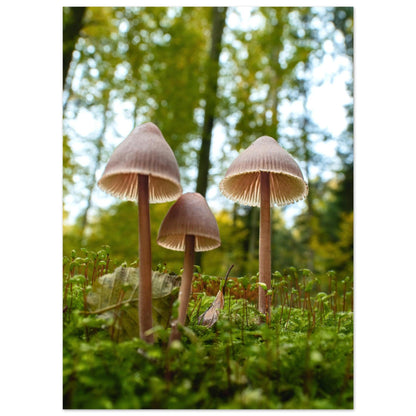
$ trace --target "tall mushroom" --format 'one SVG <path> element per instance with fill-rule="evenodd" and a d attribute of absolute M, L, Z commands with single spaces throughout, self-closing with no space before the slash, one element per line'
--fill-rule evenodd
<path fill-rule="evenodd" d="M 177 199 L 182 192 L 178 165 L 172 150 L 167 143 L 158 127 L 154 124 L 149 122 L 135 128 L 124 141 L 122 141 L 114 151 L 109 160 L 102 176 L 98 183 L 100 188 L 112 195 L 123 199 L 138 201 L 139 239 L 139 271 L 140 275 L 138 311 L 139 315 L 140 337 L 150 343 L 153 342 L 153 335 L 146 333 L 152 326 L 152 318 L 151 299 L 152 295 L 151 278 L 152 274 L 149 203 L 165 202 Z"/>
<path fill-rule="evenodd" d="M 228 198 L 243 205 L 260 206 L 259 257 L 259 282 L 266 284 L 267 289 L 271 289 L 271 241 L 270 208 L 274 204 L 282 206 L 304 199 L 308 193 L 308 186 L 298 165 L 291 155 L 280 146 L 274 138 L 267 136 L 262 136 L 255 141 L 234 160 L 228 169 L 225 176 L 220 183 L 220 190 Z M 259 311 L 269 317 L 270 309 L 270 298 L 263 289 L 259 287 Z"/>
<path fill-rule="evenodd" d="M 161 246 L 172 250 L 185 251 L 184 258 L 184 264 L 179 296 L 179 309 L 177 322 L 184 326 L 191 290 L 191 285 L 193 273 L 195 251 L 207 251 L 219 247 L 221 243 L 218 226 L 216 220 L 209 207 L 204 197 L 198 193 L 184 193 L 172 206 L 161 223 L 157 239 L 157 243 Z M 179 332 L 175 321 L 170 338 L 170 342 L 179 338 Z"/>

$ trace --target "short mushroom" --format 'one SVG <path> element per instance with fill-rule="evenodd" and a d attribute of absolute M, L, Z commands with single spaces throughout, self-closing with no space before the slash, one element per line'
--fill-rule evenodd
<path fill-rule="evenodd" d="M 271 287 L 271 241 L 270 208 L 274 204 L 282 206 L 304 199 L 308 193 L 308 186 L 297 163 L 289 153 L 280 146 L 274 138 L 267 136 L 262 136 L 255 141 L 234 160 L 228 169 L 225 176 L 220 183 L 220 190 L 228 198 L 243 205 L 260 206 L 259 258 L 259 282 L 265 284 L 268 291 Z M 259 287 L 259 311 L 269 317 L 270 309 L 270 298 L 263 289 Z"/>
<path fill-rule="evenodd" d="M 170 342 L 179 338 L 179 332 L 177 327 L 177 323 L 184 325 L 191 291 L 191 285 L 193 273 L 195 251 L 207 251 L 219 247 L 221 243 L 217 222 L 204 197 L 198 193 L 184 193 L 172 206 L 161 223 L 157 239 L 157 243 L 161 246 L 172 250 L 185 251 L 183 271 L 179 295 L 179 309 L 177 322 L 173 323 L 173 328 L 170 338 Z"/>
<path fill-rule="evenodd" d="M 151 281 L 152 272 L 151 257 L 150 222 L 149 203 L 165 202 L 177 199 L 182 193 L 180 182 L 179 168 L 173 152 L 164 138 L 158 127 L 154 124 L 149 122 L 135 128 L 124 141 L 122 141 L 114 151 L 109 160 L 102 176 L 98 183 L 99 187 L 110 194 L 123 199 L 138 201 L 139 237 L 139 261 L 140 283 L 138 311 L 139 315 L 140 337 L 148 342 L 153 342 L 153 335 L 145 332 L 152 328 L 152 319 L 151 298 L 152 294 Z"/>

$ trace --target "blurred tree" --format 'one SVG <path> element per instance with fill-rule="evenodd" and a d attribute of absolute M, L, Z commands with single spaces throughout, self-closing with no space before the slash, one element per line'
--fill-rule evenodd
<path fill-rule="evenodd" d="M 342 211 L 339 204 L 340 200 L 346 200 L 344 190 L 349 180 L 344 179 L 333 179 L 326 183 L 316 184 L 316 189 L 319 190 L 319 203 L 316 204 L 316 213 L 311 225 L 312 229 L 312 237 L 309 245 L 314 252 L 314 270 L 321 272 L 332 269 L 344 277 L 348 275 L 352 277 L 353 269 L 353 210 Z M 302 217 L 298 217 L 298 221 L 299 229 L 302 229 Z"/>
<path fill-rule="evenodd" d="M 92 161 L 92 169 L 89 175 L 89 180 L 86 185 L 86 205 L 80 216 L 81 218 L 81 225 L 80 223 L 81 231 L 80 240 L 82 245 L 84 245 L 84 237 L 88 224 L 88 215 L 92 205 L 92 196 L 97 182 L 96 173 L 100 167 L 102 162 L 104 149 L 104 140 L 108 125 L 111 119 L 111 115 L 109 118 L 109 92 L 107 89 L 104 94 L 102 105 L 102 125 L 98 134 L 92 143 L 95 151 L 95 155 Z"/>
<path fill-rule="evenodd" d="M 63 150 L 62 154 L 63 158 L 62 163 L 62 178 L 63 210 L 63 217 L 64 223 L 68 217 L 68 211 L 65 209 L 64 198 L 69 195 L 70 191 L 74 184 L 74 176 L 77 171 L 77 166 L 74 162 L 73 157 L 72 150 L 69 144 L 69 139 L 67 135 L 64 135 L 62 145 L 63 145 L 62 150 Z"/>
<path fill-rule="evenodd" d="M 86 7 L 63 7 L 63 86 L 65 87 L 68 72 L 72 58 L 73 51 L 75 50 L 75 46 L 81 31 L 83 24 L 83 19 L 86 11 Z"/>
<path fill-rule="evenodd" d="M 354 11 L 353 7 L 334 7 L 332 20 L 336 28 L 336 29 L 340 30 L 343 35 L 343 37 L 345 48 L 345 53 L 353 60 L 353 27 Z"/>
<path fill-rule="evenodd" d="M 256 9 L 252 12 L 262 23 L 260 27 L 255 27 L 250 30 L 235 28 L 232 33 L 234 38 L 225 46 L 233 63 L 229 68 L 230 73 L 227 79 L 235 79 L 229 88 L 232 98 L 229 109 L 230 141 L 233 149 L 238 151 L 245 148 L 261 135 L 269 135 L 280 140 L 279 122 L 280 118 L 279 111 L 280 102 L 297 81 L 297 67 L 306 62 L 312 51 L 320 46 L 310 38 L 308 33 L 299 31 L 299 10 L 285 7 L 273 8 L 268 7 Z M 317 14 L 311 8 L 300 9 L 303 13 Z"/>
<path fill-rule="evenodd" d="M 80 167 L 76 160 L 77 154 L 71 153 L 71 148 L 64 148 L 65 157 L 70 160 L 73 167 L 73 185 L 79 186 L 81 182 L 84 186 L 81 192 L 82 200 L 80 204 L 83 208 L 78 219 L 79 237 L 79 243 L 83 245 L 83 238 L 88 226 L 89 213 L 92 206 L 92 199 L 93 193 L 96 188 L 96 171 L 101 168 L 103 158 L 105 154 L 105 135 L 114 118 L 114 112 L 113 108 L 114 98 L 113 91 L 117 89 L 118 81 L 115 75 L 116 68 L 120 60 L 120 56 L 113 52 L 116 43 L 111 35 L 115 31 L 112 22 L 114 16 L 111 8 L 89 8 L 85 16 L 82 36 L 78 41 L 76 47 L 77 60 L 76 67 L 79 73 L 75 88 L 71 88 L 64 110 L 64 130 L 78 146 L 82 148 L 83 155 L 89 154 L 88 164 L 84 162 Z M 91 115 L 96 123 L 97 128 L 85 135 L 76 130 L 72 129 L 71 123 L 80 114 L 87 113 Z"/>
<path fill-rule="evenodd" d="M 225 24 L 227 8 L 219 7 L 212 7 L 212 17 L 211 40 L 209 56 L 205 67 L 206 81 L 204 95 L 204 119 L 201 137 L 201 143 L 198 156 L 198 174 L 196 182 L 196 191 L 205 197 L 208 186 L 209 173 L 210 167 L 210 151 L 217 103 L 218 101 L 217 94 L 220 65 L 219 61 L 221 50 L 222 37 Z M 195 252 L 195 264 L 202 266 L 202 252 Z"/>
<path fill-rule="evenodd" d="M 309 71 L 310 61 L 319 53 L 324 40 L 313 26 L 312 22 L 314 18 L 320 20 L 318 11 L 310 8 L 278 8 L 268 7 L 254 10 L 253 14 L 263 23 L 250 31 L 237 29 L 233 31 L 234 40 L 228 49 L 234 63 L 230 68 L 234 79 L 231 92 L 233 99 L 231 103 L 232 113 L 230 124 L 230 145 L 237 151 L 247 147 L 257 138 L 263 135 L 268 135 L 277 139 L 281 145 L 301 161 L 308 181 L 310 167 L 318 161 L 310 142 L 309 128 L 313 124 L 305 113 L 295 133 L 290 138 L 284 130 L 292 121 L 285 121 L 279 114 L 281 104 L 285 100 L 297 101 L 302 94 L 305 96 L 308 85 L 302 82 L 304 71 Z M 253 257 L 253 250 L 259 248 L 254 244 L 258 239 L 258 207 L 236 211 L 248 217 L 244 220 L 250 230 L 246 245 L 250 257 Z M 278 244 L 272 247 L 274 258 L 286 257 L 283 246 Z M 275 233 L 281 232 L 287 238 L 291 237 L 285 230 L 283 222 L 279 221 L 282 228 L 272 227 Z M 310 238 L 310 234 L 303 233 L 303 237 L 306 241 Z M 313 215 L 312 209 L 308 204 L 309 216 Z M 237 43 L 239 48 L 232 48 Z M 280 239 L 273 236 L 274 241 Z M 313 253 L 307 253 L 310 258 Z"/>
<path fill-rule="evenodd" d="M 63 70 L 62 74 L 63 86 L 64 90 L 68 82 L 67 77 L 76 43 L 80 34 L 86 9 L 86 7 L 63 7 Z M 69 136 L 64 133 L 63 140 L 63 196 L 68 195 L 70 189 L 73 184 L 73 178 L 76 172 L 76 165 L 73 159 L 73 153 L 70 145 Z M 63 206 L 63 219 L 67 218 L 68 213 Z"/>
<path fill-rule="evenodd" d="M 209 251 L 204 253 L 204 265 L 203 272 L 207 274 L 224 275 L 228 267 L 234 263 L 233 275 L 243 275 L 249 270 L 256 270 L 258 267 L 258 262 L 254 261 L 255 264 L 251 263 L 243 244 L 247 237 L 248 230 L 240 219 L 233 221 L 232 214 L 226 210 L 222 210 L 215 215 L 219 227 L 221 240 L 221 246 L 215 250 Z"/>
<path fill-rule="evenodd" d="M 88 214 L 93 204 L 92 196 L 96 183 L 96 172 L 102 168 L 105 154 L 110 153 L 114 145 L 108 145 L 105 135 L 124 138 L 116 128 L 115 115 L 120 113 L 120 103 L 132 103 L 133 113 L 131 119 L 133 128 L 139 122 L 152 120 L 160 126 L 171 146 L 182 163 L 189 166 L 192 162 L 187 155 L 187 149 L 181 150 L 182 145 L 187 146 L 187 139 L 193 134 L 196 139 L 198 128 L 193 113 L 200 97 L 198 89 L 201 80 L 191 74 L 201 74 L 195 50 L 204 49 L 203 36 L 200 32 L 198 8 L 185 8 L 179 18 L 167 8 L 88 8 L 81 37 L 77 44 L 76 81 L 66 102 L 64 114 L 64 130 L 68 138 L 64 158 L 69 161 L 67 171 L 70 176 L 69 167 L 79 165 L 78 159 L 82 160 L 82 169 L 72 169 L 78 191 L 82 187 L 82 203 L 84 207 L 80 224 L 82 235 L 88 223 Z M 72 127 L 79 116 L 89 113 L 97 122 L 91 125 L 91 133 L 84 135 Z M 71 153 L 76 144 L 78 150 L 75 154 Z M 180 89 L 180 76 L 184 80 Z M 188 19 L 193 25 L 187 24 Z"/>
<path fill-rule="evenodd" d="M 311 248 L 318 253 L 323 262 L 322 268 L 331 267 L 344 275 L 352 276 L 353 270 L 353 178 L 354 174 L 353 165 L 353 133 L 354 129 L 353 116 L 353 77 L 346 85 L 351 98 L 350 104 L 346 105 L 347 117 L 347 128 L 339 137 L 337 143 L 337 155 L 341 163 L 336 173 L 336 180 L 329 184 L 329 197 L 324 211 L 320 211 L 317 216 L 318 225 L 316 234 L 317 238 Z M 335 27 L 342 35 L 343 41 L 337 45 L 337 54 L 346 56 L 350 62 L 350 66 L 353 67 L 353 7 L 334 7 L 332 15 L 332 21 Z"/>
<path fill-rule="evenodd" d="M 220 65 L 219 61 L 221 50 L 222 36 L 225 24 L 227 8 L 219 7 L 212 7 L 212 14 L 211 44 L 210 48 L 209 57 L 205 70 L 206 75 L 206 84 L 204 94 L 204 100 L 205 104 L 204 113 L 204 121 L 202 131 L 198 162 L 198 175 L 196 185 L 196 191 L 205 197 L 208 185 L 208 181 L 210 165 L 210 152 L 213 126 L 216 112 L 218 80 Z"/>
<path fill-rule="evenodd" d="M 69 139 L 67 135 L 64 135 L 63 138 L 63 194 L 64 196 L 68 194 L 70 188 L 73 184 L 74 178 L 74 174 L 76 167 L 74 162 L 71 156 L 71 149 L 69 143 Z"/>
<path fill-rule="evenodd" d="M 132 127 L 147 121 L 151 121 L 158 125 L 175 154 L 182 173 L 186 173 L 188 168 L 196 166 L 195 156 L 199 125 L 196 115 L 201 108 L 201 88 L 205 75 L 202 64 L 208 44 L 204 30 L 208 23 L 208 11 L 203 8 L 184 8 L 148 7 L 146 8 L 117 8 L 117 17 L 119 24 L 119 36 L 124 59 L 121 65 L 121 77 L 123 84 L 121 99 L 131 103 Z M 187 184 L 191 180 L 184 174 L 182 178 Z"/>

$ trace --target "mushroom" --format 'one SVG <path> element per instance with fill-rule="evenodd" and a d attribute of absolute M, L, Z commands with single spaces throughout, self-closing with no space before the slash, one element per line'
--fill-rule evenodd
<path fill-rule="evenodd" d="M 256 140 L 235 159 L 228 169 L 225 176 L 220 183 L 220 190 L 228 198 L 243 205 L 260 206 L 259 257 L 259 282 L 265 284 L 268 291 L 271 287 L 271 241 L 270 208 L 274 204 L 282 206 L 304 199 L 308 193 L 308 186 L 298 165 L 291 155 L 280 146 L 274 138 L 267 136 L 262 136 Z M 259 287 L 259 297 L 258 310 L 269 318 L 270 310 L 270 296 L 267 296 L 266 291 Z"/>
<path fill-rule="evenodd" d="M 183 271 L 179 295 L 179 308 L 177 321 L 173 323 L 173 327 L 170 338 L 170 343 L 179 338 L 178 323 L 184 326 L 191 290 L 191 285 L 193 273 L 195 251 L 207 251 L 219 247 L 221 243 L 217 222 L 204 197 L 198 193 L 185 193 L 172 205 L 162 222 L 158 233 L 157 242 L 160 246 L 173 250 L 180 251 L 185 251 Z"/>
<path fill-rule="evenodd" d="M 153 343 L 153 335 L 145 332 L 152 328 L 152 310 L 151 306 L 152 290 L 151 275 L 152 277 L 149 203 L 165 202 L 177 199 L 182 193 L 179 170 L 174 154 L 157 126 L 149 122 L 136 127 L 117 147 L 112 154 L 98 183 L 99 187 L 106 192 L 122 199 L 138 201 L 139 243 L 139 270 L 140 278 L 138 310 L 139 315 L 140 337 L 150 343 Z"/>

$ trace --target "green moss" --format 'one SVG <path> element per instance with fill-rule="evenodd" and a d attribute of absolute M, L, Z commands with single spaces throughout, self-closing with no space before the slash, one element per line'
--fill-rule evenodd
<path fill-rule="evenodd" d="M 202 409 L 338 409 L 353 407 L 353 313 L 340 307 L 334 312 L 333 297 L 313 289 L 312 284 L 318 276 L 308 275 L 303 287 L 311 296 L 311 309 L 305 301 L 304 292 L 300 286 L 300 299 L 293 298 L 292 306 L 278 303 L 273 306 L 270 323 L 260 323 L 256 305 L 242 298 L 225 295 L 225 304 L 217 323 L 209 329 L 198 324 L 198 307 L 201 314 L 213 299 L 201 291 L 190 300 L 189 312 L 194 310 L 180 340 L 167 349 L 170 330 L 161 326 L 155 327 L 157 341 L 152 346 L 137 338 L 127 339 L 117 343 L 111 337 L 111 321 L 101 319 L 95 315 L 85 315 L 83 297 L 94 272 L 98 276 L 109 270 L 101 265 L 102 272 L 93 269 L 93 255 L 89 253 L 83 262 L 70 268 L 71 261 L 67 261 L 64 268 L 63 395 L 65 408 L 82 409 L 131 409 L 135 408 Z M 281 299 L 285 292 L 291 294 L 291 288 L 281 284 L 275 284 L 275 299 Z M 85 280 L 78 276 L 85 275 L 83 265 L 91 257 Z M 237 279 L 236 285 L 243 284 L 245 279 Z M 281 282 L 288 278 L 278 273 Z"/>

